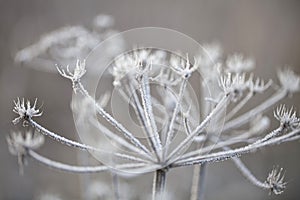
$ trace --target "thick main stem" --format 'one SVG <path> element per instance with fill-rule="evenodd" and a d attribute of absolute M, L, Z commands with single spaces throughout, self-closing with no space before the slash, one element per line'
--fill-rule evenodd
<path fill-rule="evenodd" d="M 166 182 L 166 176 L 167 170 L 165 169 L 159 169 L 155 171 L 153 182 L 153 189 L 152 200 L 162 200 L 164 199 L 164 195 Z"/>
<path fill-rule="evenodd" d="M 191 192 L 191 196 L 190 200 L 202 200 L 204 196 L 204 183 L 206 168 L 206 164 L 202 164 L 204 165 L 196 165 L 194 168 L 193 175 L 193 179 Z"/>
<path fill-rule="evenodd" d="M 190 200 L 202 200 L 204 196 L 204 182 L 206 170 L 206 163 L 199 165 L 194 166 L 193 175 L 192 186 L 191 191 L 191 195 Z M 197 144 L 197 149 L 199 149 L 201 148 L 200 143 Z M 204 146 L 207 141 L 205 139 Z"/>

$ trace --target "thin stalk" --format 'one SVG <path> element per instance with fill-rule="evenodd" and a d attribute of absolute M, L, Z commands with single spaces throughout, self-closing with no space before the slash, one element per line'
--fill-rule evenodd
<path fill-rule="evenodd" d="M 204 186 L 206 170 L 206 163 L 203 164 L 194 166 L 193 175 L 192 187 L 191 192 L 191 196 L 190 200 L 202 200 L 204 196 Z M 208 138 L 206 137 L 203 144 L 205 147 L 208 140 Z M 196 149 L 202 148 L 199 142 L 196 147 Z"/>
<path fill-rule="evenodd" d="M 39 154 L 34 151 L 29 149 L 28 151 L 28 155 L 35 160 L 41 164 L 42 164 L 48 167 L 62 171 L 74 173 L 97 173 L 111 170 L 111 168 L 107 166 L 78 166 L 70 165 L 51 160 Z M 129 164 L 124 164 L 116 166 L 120 169 L 129 169 L 139 167 L 143 167 L 147 165 L 142 163 L 137 164 L 127 163 Z"/>
<path fill-rule="evenodd" d="M 87 196 L 87 191 L 90 179 L 91 178 L 90 175 L 86 174 L 84 175 L 79 175 L 79 180 L 81 199 L 85 199 L 83 198 Z M 77 157 L 77 161 L 79 165 L 87 165 L 89 163 L 87 154 L 85 152 L 81 151 L 80 151 L 76 153 Z M 78 135 L 77 138 L 79 139 Z"/>
<path fill-rule="evenodd" d="M 153 185 L 153 189 L 152 200 L 162 200 L 164 199 L 164 195 L 166 183 L 166 173 L 167 173 L 165 169 L 157 169 L 154 174 Z"/>
<path fill-rule="evenodd" d="M 210 121 L 217 113 L 223 106 L 225 104 L 226 104 L 228 97 L 226 96 L 224 96 L 214 109 L 210 113 L 196 128 L 190 135 L 186 138 L 172 151 L 168 157 L 168 161 L 169 161 L 176 155 L 180 154 L 183 150 L 184 148 L 188 148 L 189 145 L 198 134 L 207 126 Z"/>
<path fill-rule="evenodd" d="M 187 80 L 188 79 L 184 79 L 181 84 L 179 94 L 178 100 L 175 107 L 170 121 L 166 138 L 165 145 L 164 157 L 165 157 L 168 151 L 169 144 L 170 144 L 174 134 L 173 133 L 173 128 L 175 121 L 176 117 L 178 113 L 183 96 L 185 88 L 186 88 Z"/>
<path fill-rule="evenodd" d="M 97 120 L 93 118 L 91 118 L 90 121 L 93 125 L 101 131 L 104 135 L 108 137 L 115 142 L 122 146 L 127 148 L 135 153 L 144 157 L 148 160 L 152 161 L 153 159 L 138 148 L 127 141 L 121 137 L 115 134 L 108 129 L 104 126 Z"/>
<path fill-rule="evenodd" d="M 153 149 L 156 155 L 158 160 L 161 160 L 161 154 L 162 146 L 160 138 L 158 133 L 152 108 L 152 102 L 150 93 L 149 80 L 148 76 L 144 73 L 141 77 L 141 80 L 139 86 L 140 86 L 140 90 L 142 102 L 146 125 L 151 132 L 150 133 L 150 138 L 149 138 L 153 147 Z"/>
<path fill-rule="evenodd" d="M 202 148 L 200 149 L 195 150 L 182 155 L 180 158 L 180 159 L 184 159 L 187 158 L 201 154 L 203 155 L 204 154 L 213 150 L 215 150 L 221 148 L 225 146 L 233 145 L 239 143 L 249 143 L 249 140 L 246 138 L 248 137 L 250 132 L 246 132 L 241 135 L 234 137 L 228 140 L 223 140 L 215 144 L 210 145 Z M 210 137 L 210 139 L 213 139 L 213 137 Z M 217 139 L 214 141 L 217 142 Z"/>
<path fill-rule="evenodd" d="M 282 133 L 283 129 L 283 128 L 281 125 L 280 127 L 276 129 L 270 133 L 268 134 L 263 138 L 255 142 L 254 144 L 257 144 L 262 143 L 272 138 L 273 138 Z"/>
<path fill-rule="evenodd" d="M 233 163 L 234 163 L 244 177 L 253 184 L 258 187 L 265 189 L 269 189 L 269 186 L 266 184 L 257 179 L 245 165 L 239 158 L 235 157 L 236 158 L 232 158 Z M 230 148 L 226 147 L 222 148 L 225 150 L 230 150 Z"/>
<path fill-rule="evenodd" d="M 261 188 L 265 189 L 269 189 L 270 186 L 269 185 L 262 182 L 256 178 L 246 166 L 241 160 L 241 159 L 237 157 L 234 157 L 231 159 L 243 176 L 254 185 Z M 231 148 L 227 146 L 223 146 L 222 149 L 225 150 L 231 150 Z M 211 138 L 213 142 L 217 142 L 217 140 L 212 138 Z M 261 142 L 265 141 L 267 140 L 263 140 Z"/>
<path fill-rule="evenodd" d="M 283 89 L 276 93 L 267 100 L 261 104 L 251 110 L 228 122 L 224 125 L 223 132 L 225 132 L 235 128 L 237 128 L 245 124 L 251 119 L 255 116 L 269 108 L 276 103 L 284 98 L 288 93 L 288 91 Z"/>
<path fill-rule="evenodd" d="M 57 134 L 48 130 L 33 120 L 31 119 L 28 120 L 28 121 L 36 130 L 44 135 L 49 137 L 63 144 L 82 150 L 98 152 L 100 153 L 113 155 L 126 160 L 130 159 L 130 158 L 135 160 L 139 162 L 142 160 L 137 158 L 129 155 L 124 154 L 107 152 L 97 148 L 84 144 L 68 139 Z"/>
<path fill-rule="evenodd" d="M 171 165 L 170 167 L 188 166 L 193 165 L 207 163 L 222 161 L 230 158 L 237 157 L 238 157 L 243 154 L 248 153 L 263 147 L 282 143 L 288 141 L 289 139 L 291 140 L 297 138 L 298 134 L 300 133 L 300 129 L 296 129 L 285 135 L 273 138 L 270 139 L 261 143 L 254 143 L 246 146 L 231 150 L 218 152 L 205 155 L 199 156 L 194 157 L 181 160 L 179 160 Z"/>
<path fill-rule="evenodd" d="M 202 164 L 204 165 L 198 165 L 194 166 L 193 174 L 193 178 L 191 192 L 191 196 L 190 200 L 202 200 L 204 196 L 204 183 L 206 171 L 206 164 Z"/>
<path fill-rule="evenodd" d="M 143 109 L 136 92 L 132 83 L 131 84 L 130 82 L 128 87 L 125 83 L 125 87 L 127 90 L 127 92 L 133 96 L 133 103 L 124 91 L 120 89 L 118 91 L 123 98 L 131 105 L 134 110 L 137 117 L 139 121 L 142 126 L 143 131 L 146 133 L 146 139 L 148 143 L 149 146 L 153 149 L 155 149 L 154 145 L 151 139 L 151 131 L 147 125 L 146 126 L 146 121 Z"/>
<path fill-rule="evenodd" d="M 191 134 L 191 130 L 189 124 L 188 118 L 186 117 L 184 117 L 183 120 L 183 125 L 185 129 L 186 135 L 190 135 Z"/>
<path fill-rule="evenodd" d="M 103 152 L 102 150 L 95 148 L 91 146 L 74 141 L 61 136 L 55 133 L 48 130 L 30 118 L 28 121 L 32 127 L 33 126 L 39 132 L 46 136 L 48 136 L 53 139 L 63 144 L 83 150 L 85 150 L 98 151 Z"/>
<path fill-rule="evenodd" d="M 144 125 L 142 127 L 146 133 L 148 143 L 151 147 L 151 144 L 149 140 L 150 136 L 149 138 L 150 133 L 149 130 L 146 129 L 145 120 L 142 107 L 137 95 L 131 83 L 130 85 L 130 90 L 125 86 L 130 93 L 132 94 L 134 102 L 129 101 L 131 106 L 132 106 L 137 116 L 140 123 L 140 124 Z M 166 112 L 163 111 L 165 108 L 156 98 L 152 96 L 153 107 L 157 109 L 157 111 L 161 112 L 163 115 L 167 115 Z M 155 122 L 160 124 L 161 125 L 166 124 L 164 123 L 168 120 L 162 118 L 158 116 L 155 116 Z M 121 89 L 120 91 L 121 95 L 125 100 L 129 100 L 129 98 Z M 180 125 L 179 125 L 175 123 L 174 125 L 174 129 L 177 130 L 181 129 Z M 164 141 L 163 138 L 160 140 Z"/>
<path fill-rule="evenodd" d="M 154 141 L 152 138 L 151 129 L 151 127 L 147 126 L 146 119 L 145 119 L 146 117 L 143 109 L 139 99 L 132 84 L 130 84 L 130 91 L 132 92 L 134 103 L 132 106 L 134 107 L 139 120 L 142 125 L 143 129 L 146 134 L 146 138 L 149 145 L 152 149 L 156 149 Z M 158 153 L 159 152 L 155 151 L 156 153 L 156 157 L 159 158 Z"/>
<path fill-rule="evenodd" d="M 231 110 L 226 116 L 226 121 L 230 120 L 247 102 L 253 97 L 253 93 L 254 92 L 250 91 L 247 96 L 246 96 Z"/>
<path fill-rule="evenodd" d="M 78 85 L 81 92 L 83 94 L 93 102 L 97 111 L 103 118 L 117 129 L 128 139 L 137 147 L 141 149 L 143 151 L 150 156 L 151 154 L 147 148 L 135 137 L 134 137 L 132 133 L 131 133 L 121 124 L 108 113 L 98 104 L 92 96 L 90 96 L 88 92 L 80 82 L 79 81 Z"/>

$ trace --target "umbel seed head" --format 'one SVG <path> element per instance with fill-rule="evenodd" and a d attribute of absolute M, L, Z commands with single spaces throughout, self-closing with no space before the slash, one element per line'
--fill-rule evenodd
<path fill-rule="evenodd" d="M 13 112 L 14 112 L 20 116 L 16 118 L 12 121 L 14 125 L 15 124 L 19 123 L 22 119 L 25 122 L 32 118 L 33 117 L 38 117 L 42 115 L 42 112 L 38 109 L 36 107 L 37 103 L 37 99 L 36 98 L 32 106 L 29 100 L 27 100 L 25 104 L 25 102 L 24 97 L 21 101 L 18 97 L 17 101 L 14 101 L 14 105 Z"/>

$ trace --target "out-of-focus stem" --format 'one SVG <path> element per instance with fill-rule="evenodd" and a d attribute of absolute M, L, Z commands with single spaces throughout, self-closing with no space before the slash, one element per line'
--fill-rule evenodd
<path fill-rule="evenodd" d="M 115 200 L 119 200 L 120 198 L 120 191 L 119 186 L 120 188 L 119 179 L 119 178 L 117 174 L 113 173 L 112 174 L 112 179 L 114 190 L 114 194 Z"/>

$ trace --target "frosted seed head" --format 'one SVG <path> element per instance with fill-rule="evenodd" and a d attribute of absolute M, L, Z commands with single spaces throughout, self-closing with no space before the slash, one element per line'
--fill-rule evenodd
<path fill-rule="evenodd" d="M 253 92 L 254 93 L 261 93 L 268 89 L 272 84 L 274 82 L 271 80 L 269 80 L 266 84 L 265 81 L 259 78 L 258 78 L 255 80 L 254 81 L 253 74 L 251 74 L 247 82 L 249 90 Z"/>
<path fill-rule="evenodd" d="M 277 107 L 276 111 L 274 111 L 274 117 L 280 122 L 280 126 L 284 128 L 289 128 L 293 130 L 299 127 L 300 121 L 300 119 L 296 116 L 296 112 L 292 106 L 289 110 L 285 105 L 281 105 Z"/>
<path fill-rule="evenodd" d="M 293 71 L 288 68 L 284 68 L 286 69 L 278 70 L 277 75 L 283 89 L 287 90 L 288 92 L 292 93 L 296 92 L 300 90 L 300 77 L 293 72 Z"/>
<path fill-rule="evenodd" d="M 243 93 L 248 87 L 248 82 L 246 81 L 245 74 L 234 74 L 233 77 L 231 73 L 229 73 L 225 76 L 221 77 L 219 81 L 219 85 L 226 95 L 230 95 L 231 96 L 231 100 L 235 102 L 236 101 L 242 97 Z"/>
<path fill-rule="evenodd" d="M 200 52 L 196 55 L 196 59 L 197 59 L 199 63 L 199 67 L 201 71 L 204 70 L 208 69 L 206 68 L 212 68 L 209 66 L 212 66 L 219 62 L 222 56 L 223 50 L 222 51 L 221 45 L 216 42 L 209 44 L 204 44 L 203 47 Z"/>
<path fill-rule="evenodd" d="M 114 79 L 113 85 L 116 86 L 120 86 L 121 84 L 121 80 L 126 77 L 133 77 L 138 74 L 142 72 L 143 73 L 153 73 L 157 72 L 162 68 L 157 68 L 156 65 L 165 65 L 166 61 L 166 52 L 165 52 L 161 50 L 155 50 L 144 48 L 140 49 L 135 49 L 134 51 L 124 54 L 121 55 L 115 59 L 114 64 L 112 68 L 111 73 L 113 75 Z M 146 71 L 143 69 L 147 69 Z"/>
<path fill-rule="evenodd" d="M 9 135 L 6 138 L 8 144 L 9 152 L 13 155 L 19 156 L 18 157 L 18 161 L 20 174 L 23 174 L 23 167 L 26 162 L 25 157 L 27 153 L 27 150 L 30 149 L 34 150 L 39 148 L 39 147 L 43 145 L 44 141 L 44 137 L 42 135 L 38 134 L 33 134 L 33 133 L 29 131 L 24 134 L 20 132 L 13 132 Z"/>
<path fill-rule="evenodd" d="M 254 69 L 255 63 L 253 59 L 248 58 L 244 58 L 242 54 L 240 54 L 236 53 L 228 57 L 226 63 L 227 68 L 228 72 L 239 73 L 248 72 Z"/>
<path fill-rule="evenodd" d="M 23 134 L 20 132 L 13 132 L 9 135 L 6 137 L 9 148 L 10 153 L 14 155 L 24 154 L 26 153 L 26 149 L 30 149 L 34 150 L 39 148 L 39 147 L 43 145 L 44 141 L 44 139 L 43 135 L 39 134 L 33 134 L 32 132 L 28 131 Z"/>
<path fill-rule="evenodd" d="M 37 100 L 36 98 L 32 106 L 30 102 L 28 99 L 25 103 L 24 97 L 21 101 L 19 98 L 15 101 L 14 100 L 14 105 L 13 112 L 14 112 L 19 115 L 19 116 L 12 121 L 15 124 L 19 123 L 22 119 L 25 122 L 32 118 L 33 117 L 38 117 L 42 115 L 42 112 L 38 109 L 36 108 Z"/>
<path fill-rule="evenodd" d="M 199 65 L 199 64 L 196 58 L 194 58 L 194 64 L 191 64 L 189 60 L 188 53 L 186 56 L 186 59 L 184 59 L 181 57 L 177 55 L 171 55 L 170 60 L 170 66 L 173 71 L 180 76 L 185 79 L 190 77 L 192 73 L 198 69 Z"/>
<path fill-rule="evenodd" d="M 285 176 L 283 172 L 283 168 L 281 168 L 279 169 L 274 167 L 272 171 L 269 174 L 265 183 L 270 189 L 273 194 L 278 195 L 282 193 L 286 187 L 287 182 L 284 182 L 284 178 Z"/>
<path fill-rule="evenodd" d="M 120 86 L 121 84 L 121 79 L 130 74 L 136 72 L 136 71 L 138 68 L 139 62 L 131 55 L 122 55 L 118 57 L 117 57 L 114 62 L 114 65 L 111 72 L 114 78 L 113 86 Z"/>
<path fill-rule="evenodd" d="M 81 61 L 78 58 L 76 64 L 74 71 L 73 78 L 73 79 L 77 80 L 81 80 L 80 79 L 86 72 L 86 64 L 85 60 Z"/>
<path fill-rule="evenodd" d="M 61 76 L 65 77 L 66 78 L 71 80 L 72 82 L 72 87 L 75 93 L 76 93 L 78 89 L 78 85 L 82 77 L 86 72 L 86 64 L 85 60 L 81 61 L 78 58 L 76 64 L 76 65 L 73 72 L 70 71 L 69 66 L 65 67 L 67 68 L 67 71 L 63 70 L 65 69 L 60 69 L 57 65 L 57 70 Z"/>
<path fill-rule="evenodd" d="M 16 54 L 15 59 L 16 62 L 30 62 L 39 57 L 50 54 L 49 56 L 53 58 L 59 57 L 67 61 L 74 58 L 79 55 L 85 55 L 89 49 L 93 48 L 99 41 L 98 37 L 92 34 L 93 33 L 81 26 L 66 26 L 53 31 L 42 36 L 39 41 L 23 49 Z"/>

